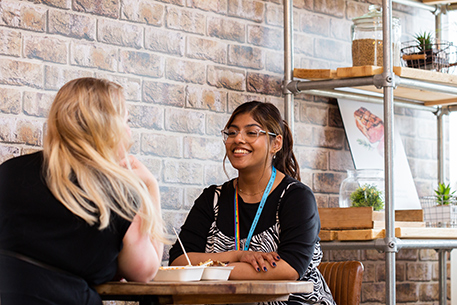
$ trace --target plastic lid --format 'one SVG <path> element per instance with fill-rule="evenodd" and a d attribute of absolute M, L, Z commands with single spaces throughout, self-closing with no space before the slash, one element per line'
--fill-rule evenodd
<path fill-rule="evenodd" d="M 357 17 L 356 17 L 352 19 L 354 23 L 365 22 L 371 21 L 382 22 L 382 8 L 378 5 L 370 5 L 369 8 L 369 12 L 364 15 Z M 399 18 L 396 17 L 392 17 L 393 22 L 395 23 L 399 21 Z"/>

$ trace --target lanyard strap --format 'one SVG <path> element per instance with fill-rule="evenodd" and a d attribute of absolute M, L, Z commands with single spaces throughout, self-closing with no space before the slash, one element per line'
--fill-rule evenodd
<path fill-rule="evenodd" d="M 244 251 L 248 251 L 250 242 L 265 204 L 267 198 L 272 188 L 276 175 L 276 171 L 275 167 L 272 167 L 272 173 L 270 179 L 264 192 L 251 227 L 244 247 Z M 235 230 L 234 234 L 235 240 L 235 250 L 239 250 L 240 248 L 239 218 L 238 199 L 238 184 L 236 184 L 234 200 L 235 226 Z"/>

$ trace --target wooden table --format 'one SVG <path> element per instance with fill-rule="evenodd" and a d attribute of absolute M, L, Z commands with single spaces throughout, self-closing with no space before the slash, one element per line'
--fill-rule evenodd
<path fill-rule="evenodd" d="M 103 300 L 122 300 L 139 301 L 141 305 L 150 304 L 215 304 L 238 303 L 279 301 L 287 301 L 288 297 L 290 293 L 303 293 L 312 292 L 313 286 L 312 282 L 294 281 L 230 281 L 207 281 L 185 282 L 151 282 L 147 283 L 127 282 L 111 282 L 97 286 L 96 289 L 101 296 Z"/>

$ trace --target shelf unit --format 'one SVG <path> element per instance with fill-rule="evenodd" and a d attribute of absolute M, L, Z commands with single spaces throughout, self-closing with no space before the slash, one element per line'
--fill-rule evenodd
<path fill-rule="evenodd" d="M 384 55 L 383 72 L 377 75 L 342 79 L 337 79 L 305 81 L 294 80 L 293 49 L 293 0 L 284 0 L 284 80 L 283 91 L 285 103 L 285 118 L 289 123 L 291 130 L 294 130 L 293 95 L 299 92 L 333 98 L 346 98 L 368 102 L 380 103 L 384 104 L 385 188 L 385 238 L 370 241 L 350 242 L 322 242 L 322 247 L 327 250 L 350 249 L 374 249 L 385 253 L 386 269 L 386 304 L 391 305 L 396 304 L 395 269 L 395 253 L 402 249 L 434 249 L 438 251 L 439 261 L 439 304 L 447 304 L 446 267 L 446 253 L 457 247 L 457 240 L 435 239 L 400 239 L 395 237 L 395 227 L 393 193 L 393 130 L 394 104 L 399 106 L 431 111 L 436 114 L 438 127 L 438 181 L 444 181 L 444 145 L 443 141 L 444 123 L 443 116 L 457 109 L 457 105 L 452 104 L 440 105 L 428 105 L 423 101 L 394 96 L 394 88 L 404 88 L 426 90 L 433 92 L 450 94 L 457 98 L 457 84 L 435 83 L 398 76 L 393 73 L 391 44 L 392 46 L 392 0 L 382 0 L 383 22 L 383 51 Z M 408 0 L 395 0 L 396 3 L 427 9 L 435 14 L 435 19 L 438 30 L 441 24 L 440 5 L 428 5 L 418 1 Z M 352 90 L 359 86 L 373 86 L 383 91 L 380 95 L 369 91 Z M 448 8 L 454 8 L 455 4 L 446 4 Z M 450 1 L 439 1 L 443 3 Z"/>

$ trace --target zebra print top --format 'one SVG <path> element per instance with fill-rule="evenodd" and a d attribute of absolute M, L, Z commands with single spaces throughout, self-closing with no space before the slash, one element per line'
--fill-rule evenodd
<path fill-rule="evenodd" d="M 270 193 L 249 246 L 249 250 L 254 251 L 268 252 L 275 251 L 299 273 L 300 280 L 313 281 L 314 289 L 312 293 L 291 295 L 288 302 L 273 302 L 270 304 L 316 304 L 335 305 L 331 293 L 324 279 L 317 268 L 322 258 L 322 252 L 319 242 L 318 234 L 320 227 L 320 222 L 314 197 L 311 190 L 300 182 L 288 176 Z M 230 251 L 234 249 L 233 223 L 233 198 L 234 194 L 233 181 L 229 181 L 218 187 L 212 186 L 204 190 L 201 196 L 197 199 L 181 229 L 180 237 L 189 252 L 203 252 L 210 253 Z M 240 231 L 241 242 L 240 247 L 244 247 L 249 229 L 259 204 L 246 204 L 239 197 Z M 170 263 L 183 253 L 179 246 L 175 244 L 170 250 Z"/>

